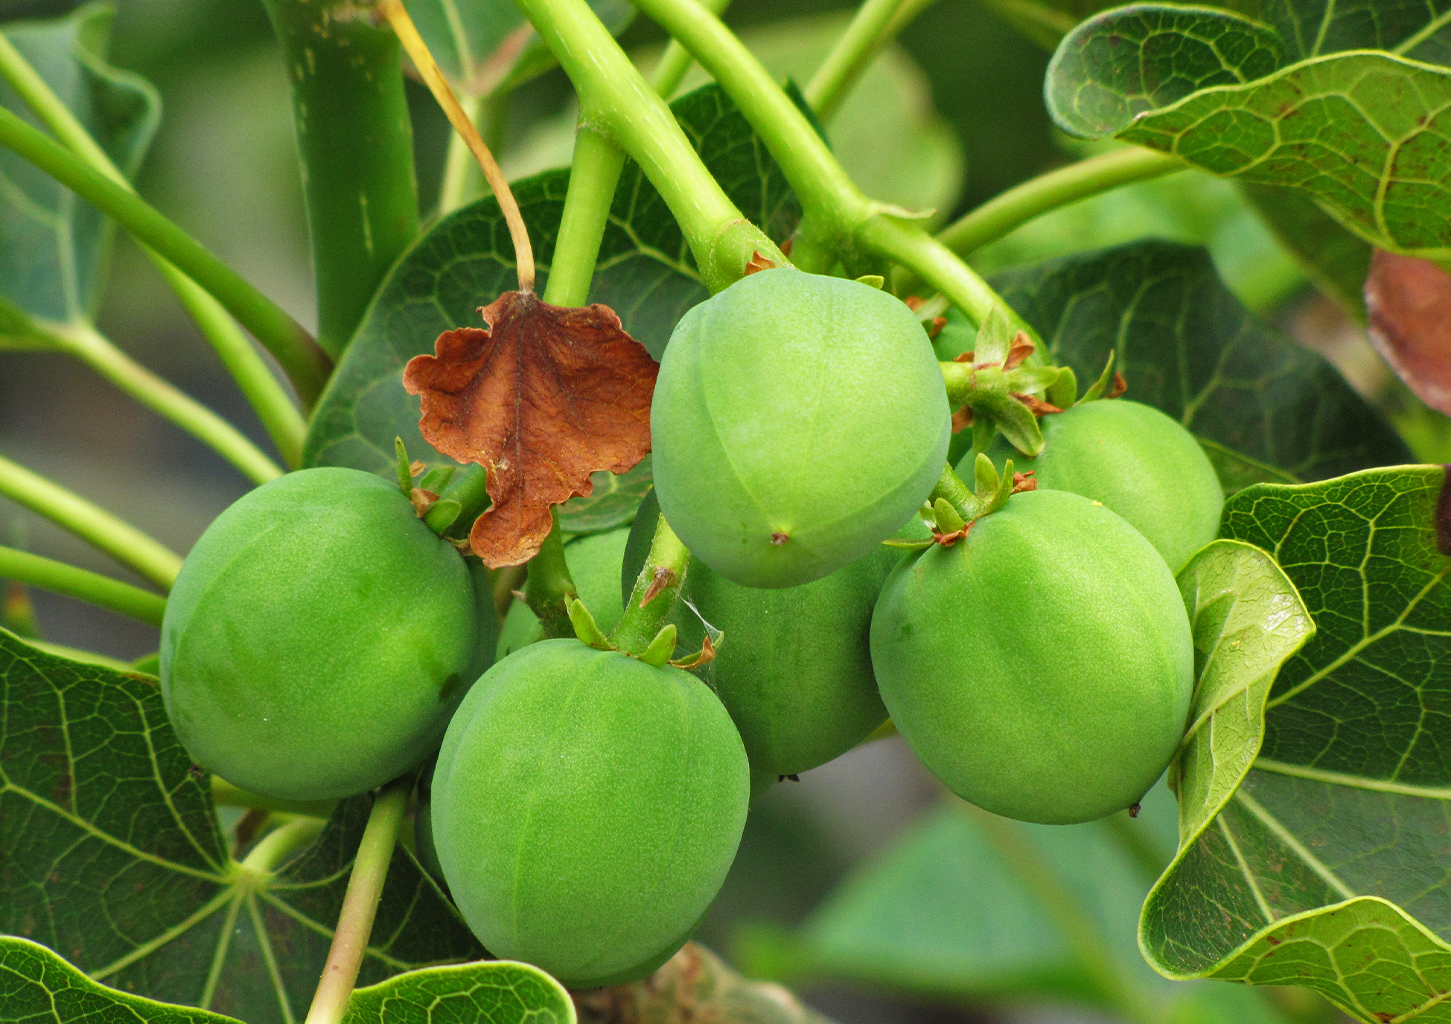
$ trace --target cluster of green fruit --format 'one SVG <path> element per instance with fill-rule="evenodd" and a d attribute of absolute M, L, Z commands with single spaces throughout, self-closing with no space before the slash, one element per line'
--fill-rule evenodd
<path fill-rule="evenodd" d="M 580 988 L 641 977 L 669 957 L 693 931 L 734 860 L 751 798 L 775 781 L 835 759 L 892 720 L 926 765 L 952 790 L 989 810 L 1043 823 L 1089 820 L 1133 804 L 1163 771 L 1183 732 L 1194 671 L 1190 631 L 1172 572 L 1215 533 L 1223 493 L 1191 436 L 1158 411 L 1123 400 L 1088 402 L 1044 421 L 1047 450 L 1032 464 L 1041 489 L 1015 495 L 952 544 L 936 544 L 919 513 L 941 478 L 952 428 L 943 377 L 922 324 L 902 302 L 865 284 L 780 268 L 751 275 L 685 315 L 662 360 L 652 413 L 656 485 L 629 530 L 572 541 L 564 550 L 581 594 L 604 630 L 622 615 L 662 514 L 693 554 L 671 622 L 684 649 L 699 648 L 709 623 L 726 635 L 716 657 L 694 673 L 574 639 L 537 640 L 538 621 L 517 605 L 499 637 L 485 574 L 425 526 L 396 485 L 356 470 L 315 468 L 256 489 L 217 519 L 190 554 L 168 604 L 161 650 L 163 695 L 180 738 L 197 762 L 247 790 L 294 800 L 360 794 L 415 767 L 439 746 L 419 850 L 434 858 L 463 916 L 492 954 L 533 962 Z M 883 546 L 894 535 L 919 549 Z"/>

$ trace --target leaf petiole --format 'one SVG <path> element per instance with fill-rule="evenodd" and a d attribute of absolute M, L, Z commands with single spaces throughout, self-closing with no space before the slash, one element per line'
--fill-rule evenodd
<path fill-rule="evenodd" d="M 68 596 L 157 626 L 161 624 L 166 605 L 165 597 L 114 579 L 54 560 L 9 547 L 0 546 L 0 577 Z"/>
<path fill-rule="evenodd" d="M 167 590 L 172 586 L 181 567 L 182 558 L 144 533 L 70 491 L 0 455 L 0 495 L 5 497 L 51 520 Z"/>
<path fill-rule="evenodd" d="M 827 122 L 881 49 L 919 13 L 935 0 L 865 0 L 844 32 L 803 91 L 807 101 L 821 120 Z"/>
<path fill-rule="evenodd" d="M 384 787 L 375 798 L 351 871 L 348 885 L 326 964 L 304 1024 L 341 1024 L 367 948 L 377 908 L 415 778 L 410 774 Z M 316 819 L 301 818 L 297 820 L 314 824 Z"/>

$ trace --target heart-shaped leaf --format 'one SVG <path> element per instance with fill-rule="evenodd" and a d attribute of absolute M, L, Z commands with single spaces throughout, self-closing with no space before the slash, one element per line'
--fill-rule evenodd
<path fill-rule="evenodd" d="M 1212 977 L 1262 984 L 1292 983 L 1315 988 L 1363 1022 L 1447 1020 L 1446 989 L 1451 980 L 1451 893 L 1446 874 L 1451 761 L 1445 745 L 1445 702 L 1451 668 L 1451 519 L 1446 468 L 1413 466 L 1368 471 L 1307 486 L 1252 486 L 1228 500 L 1221 533 L 1270 552 L 1303 599 L 1319 630 L 1279 671 L 1267 699 L 1262 746 L 1237 789 L 1231 785 L 1260 739 L 1253 707 L 1262 684 L 1258 681 L 1214 716 L 1214 755 L 1207 749 L 1182 761 L 1184 791 L 1207 794 L 1184 805 L 1184 845 L 1144 906 L 1140 941 L 1157 968 L 1173 977 Z"/>
<path fill-rule="evenodd" d="M 532 965 L 509 961 L 490 961 L 426 968 L 401 974 L 379 984 L 353 991 L 342 1024 L 452 1024 L 459 1021 L 483 1024 L 576 1024 L 576 1012 L 569 994 L 555 979 Z"/>
<path fill-rule="evenodd" d="M 1151 241 L 1051 261 L 994 276 L 999 293 L 1041 334 L 1057 362 L 1071 366 L 1081 382 L 1096 379 L 1111 352 L 1130 386 L 1127 397 L 1157 407 L 1186 426 L 1206 445 L 1229 490 L 1257 480 L 1314 480 L 1368 467 L 1412 461 L 1410 452 L 1381 416 L 1351 389 L 1332 366 L 1249 313 L 1218 280 L 1204 250 Z"/>
<path fill-rule="evenodd" d="M 370 810 L 367 796 L 341 802 L 330 821 L 292 827 L 301 851 L 279 843 L 289 835 L 272 833 L 241 863 L 231 857 L 213 812 L 206 774 L 195 770 L 167 721 L 156 680 L 47 655 L 0 630 L 0 892 L 0 931 L 43 942 L 98 981 L 137 995 L 218 1010 L 254 1024 L 279 1024 L 302 1017 L 323 967 L 354 855 Z M 417 966 L 477 957 L 481 951 L 452 906 L 405 850 L 395 852 L 361 978 L 365 984 Z"/>

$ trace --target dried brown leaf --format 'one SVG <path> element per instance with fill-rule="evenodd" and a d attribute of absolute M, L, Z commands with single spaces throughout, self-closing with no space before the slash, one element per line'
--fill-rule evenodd
<path fill-rule="evenodd" d="M 522 564 L 537 553 L 552 524 L 551 508 L 574 496 L 591 494 L 590 474 L 598 469 L 623 474 L 650 451 L 649 412 L 658 366 L 641 344 L 627 335 L 615 313 L 603 304 L 572 309 L 544 304 L 531 292 L 508 292 L 480 311 L 489 329 L 464 328 L 440 334 L 433 354 L 414 357 L 404 372 L 405 389 L 422 397 L 421 432 L 438 451 L 462 462 L 475 462 L 486 467 L 491 507 L 476 521 L 470 534 L 471 549 L 491 568 Z"/>
<path fill-rule="evenodd" d="M 775 262 L 762 255 L 758 252 L 753 252 L 752 258 L 747 263 L 744 270 L 744 275 L 748 276 L 754 273 L 769 269 L 774 269 L 777 265 Z"/>
<path fill-rule="evenodd" d="M 1035 478 L 1036 471 L 1014 472 L 1013 479 L 1012 494 L 1036 491 L 1038 487 L 1038 483 Z"/>
<path fill-rule="evenodd" d="M 1122 373 L 1115 372 L 1112 382 L 1107 394 L 1103 397 L 1110 399 L 1121 397 L 1128 390 L 1128 384 Z"/>
<path fill-rule="evenodd" d="M 1018 331 L 1011 343 L 1009 353 L 1003 364 L 1005 370 L 1017 369 L 1035 350 L 1036 346 L 1026 332 Z"/>
<path fill-rule="evenodd" d="M 970 407 L 964 406 L 954 412 L 951 421 L 952 433 L 956 434 L 969 427 L 974 423 L 974 413 Z"/>
<path fill-rule="evenodd" d="M 1014 393 L 1012 397 L 1027 408 L 1036 416 L 1059 413 L 1065 411 L 1031 394 Z"/>
<path fill-rule="evenodd" d="M 1371 339 L 1384 359 L 1423 402 L 1441 412 L 1451 415 L 1451 274 L 1431 261 L 1375 250 L 1365 289 Z"/>

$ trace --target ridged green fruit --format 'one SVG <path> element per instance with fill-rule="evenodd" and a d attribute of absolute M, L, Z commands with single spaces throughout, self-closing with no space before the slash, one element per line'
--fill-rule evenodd
<path fill-rule="evenodd" d="M 943 470 L 951 427 L 945 386 L 929 340 L 915 315 L 894 296 L 857 282 L 780 268 L 752 274 L 690 310 L 678 323 L 662 360 L 651 412 L 654 477 L 661 509 L 687 548 L 721 575 L 749 587 L 789 587 L 818 579 L 866 554 L 906 522 L 926 497 Z"/>
<path fill-rule="evenodd" d="M 481 670 L 476 595 L 466 564 L 455 548 L 428 529 L 395 485 L 368 473 L 344 468 L 318 468 L 288 474 L 245 495 L 215 519 L 188 555 L 168 601 L 161 636 L 161 686 L 167 714 L 194 761 L 244 789 L 276 798 L 315 800 L 351 796 L 385 783 L 417 764 L 437 744 L 475 669 Z"/>
<path fill-rule="evenodd" d="M 720 702 L 703 683 L 679 669 L 654 667 L 620 653 L 597 651 L 569 638 L 532 644 L 496 664 L 474 687 L 449 726 L 432 780 L 432 814 L 436 851 L 453 898 L 478 939 L 496 956 L 533 962 L 570 986 L 587 987 L 643 976 L 683 943 L 721 886 L 739 844 L 748 805 L 749 771 L 739 736 Z"/>
<path fill-rule="evenodd" d="M 1150 541 L 1176 574 L 1196 551 L 1216 538 L 1225 495 L 1214 469 L 1194 437 L 1172 418 L 1146 404 L 1119 399 L 1087 402 L 1040 420 L 1047 447 L 1036 459 L 1026 459 L 999 436 L 989 454 L 1000 471 L 1006 458 L 1014 461 L 1016 471 L 1034 470 L 1039 487 L 1075 493 L 1099 501 L 1124 518 Z"/>
<path fill-rule="evenodd" d="M 604 533 L 575 538 L 564 545 L 565 559 L 580 599 L 590 611 L 601 631 L 607 634 L 618 623 L 624 610 L 617 586 L 626 544 L 631 528 L 623 527 Z M 497 642 L 497 658 L 501 659 L 511 653 L 540 639 L 542 634 L 538 618 L 524 601 L 515 601 L 510 606 Z"/>
<path fill-rule="evenodd" d="M 770 590 L 737 585 L 692 557 L 683 590 L 700 615 L 681 602 L 673 615 L 683 653 L 700 649 L 703 631 L 700 616 L 725 633 L 715 659 L 697 671 L 719 695 L 740 732 L 753 769 L 762 778 L 796 774 L 824 764 L 857 745 L 888 718 L 872 673 L 868 638 L 872 611 L 882 584 L 903 555 L 902 549 L 880 545 L 869 554 L 821 579 L 796 587 Z M 622 586 L 631 587 L 644 562 L 659 510 L 652 492 L 642 504 L 626 555 Z M 914 516 L 920 535 L 927 536 L 925 526 Z"/>
<path fill-rule="evenodd" d="M 967 537 L 950 547 L 933 546 L 898 566 L 883 588 L 871 626 L 872 661 L 885 703 L 902 735 L 930 770 L 956 794 L 990 811 L 1026 821 L 1059 824 L 1091 820 L 1130 806 L 1148 790 L 1165 769 L 1184 731 L 1195 674 L 1189 620 L 1173 576 L 1152 546 L 1119 516 L 1085 498 L 1065 492 L 1041 490 L 1014 495 L 1003 509 L 976 521 Z"/>

